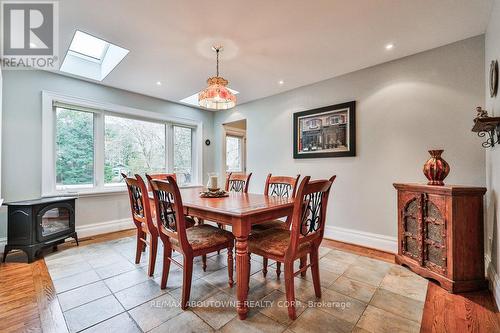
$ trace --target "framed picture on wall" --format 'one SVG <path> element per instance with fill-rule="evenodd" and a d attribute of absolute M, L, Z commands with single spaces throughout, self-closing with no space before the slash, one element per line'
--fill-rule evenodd
<path fill-rule="evenodd" d="M 356 156 L 355 109 L 355 101 L 349 102 L 315 109 L 294 113 L 293 117 L 294 143 L 294 159 L 310 158 L 341 157 Z"/>

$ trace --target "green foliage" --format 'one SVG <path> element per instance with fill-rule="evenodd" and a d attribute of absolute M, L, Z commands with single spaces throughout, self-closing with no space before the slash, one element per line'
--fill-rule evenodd
<path fill-rule="evenodd" d="M 80 112 L 57 108 L 56 133 L 56 145 L 57 149 L 56 154 L 56 178 L 57 184 L 70 185 L 89 184 L 93 183 L 94 146 L 93 133 L 93 113 Z"/>
<path fill-rule="evenodd" d="M 165 124 L 149 122 L 105 115 L 105 148 L 104 179 L 105 183 L 114 183 L 122 181 L 121 173 L 131 174 L 157 173 L 166 171 Z M 90 113 L 60 108 L 57 108 L 56 127 L 56 179 L 58 185 L 73 185 L 92 184 L 94 180 L 94 115 Z M 173 126 L 174 142 L 174 172 L 179 174 L 179 182 L 190 182 L 192 170 L 192 130 L 188 128 Z"/>

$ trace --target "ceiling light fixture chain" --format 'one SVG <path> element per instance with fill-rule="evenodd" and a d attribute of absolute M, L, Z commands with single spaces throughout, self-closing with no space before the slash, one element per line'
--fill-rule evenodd
<path fill-rule="evenodd" d="M 219 74 L 219 54 L 221 49 L 220 45 L 219 47 L 214 47 L 214 48 L 216 52 L 216 75 L 218 78 Z"/>

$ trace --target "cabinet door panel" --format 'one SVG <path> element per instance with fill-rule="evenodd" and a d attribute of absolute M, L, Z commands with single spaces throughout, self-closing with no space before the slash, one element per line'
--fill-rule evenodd
<path fill-rule="evenodd" d="M 441 274 L 445 274 L 447 269 L 446 248 L 446 205 L 444 196 L 428 195 L 424 195 L 424 208 L 423 212 L 424 216 L 423 220 L 424 222 L 424 265 L 430 269 Z"/>
<path fill-rule="evenodd" d="M 422 217 L 421 194 L 417 193 L 406 192 L 400 196 L 400 230 L 401 236 L 400 238 L 401 242 L 400 247 L 401 254 L 415 260 L 420 263 L 422 262 Z"/>

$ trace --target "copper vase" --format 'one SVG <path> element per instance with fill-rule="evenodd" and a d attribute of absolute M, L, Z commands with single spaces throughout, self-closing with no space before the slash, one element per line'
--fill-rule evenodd
<path fill-rule="evenodd" d="M 424 175 L 429 179 L 428 185 L 440 185 L 440 186 L 444 185 L 444 180 L 450 172 L 450 166 L 441 156 L 444 150 L 429 150 L 431 157 L 424 165 L 423 170 Z"/>

